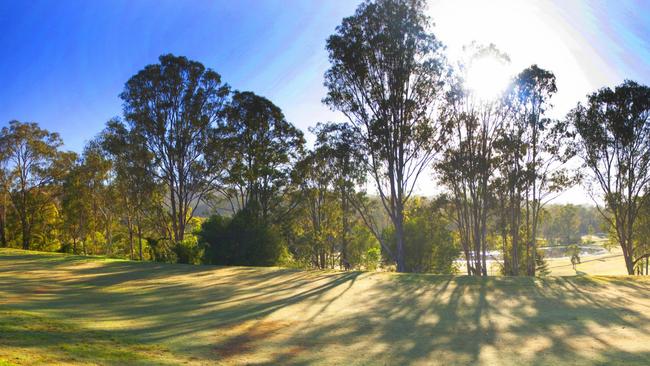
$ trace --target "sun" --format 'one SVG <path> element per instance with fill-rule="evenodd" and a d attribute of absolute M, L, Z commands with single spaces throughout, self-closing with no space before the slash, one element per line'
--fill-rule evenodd
<path fill-rule="evenodd" d="M 481 100 L 488 101 L 497 99 L 506 89 L 511 80 L 512 76 L 509 65 L 506 61 L 490 55 L 486 55 L 475 59 L 470 63 L 468 67 L 465 81 L 465 85 L 472 95 Z"/>

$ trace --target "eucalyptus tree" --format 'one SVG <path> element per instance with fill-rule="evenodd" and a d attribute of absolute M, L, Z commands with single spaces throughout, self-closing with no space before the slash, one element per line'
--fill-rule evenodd
<path fill-rule="evenodd" d="M 457 73 L 457 77 L 446 97 L 442 115 L 444 121 L 446 146 L 441 159 L 435 164 L 440 182 L 450 191 L 454 209 L 453 218 L 457 228 L 462 249 L 464 253 L 468 275 L 487 276 L 487 246 L 489 218 L 494 211 L 495 196 L 494 187 L 498 169 L 496 157 L 495 146 L 503 131 L 503 127 L 510 113 L 510 109 L 498 94 L 488 99 L 480 95 L 466 83 L 468 71 L 472 69 L 474 63 L 480 62 L 485 58 L 490 58 L 505 65 L 509 60 L 508 56 L 502 53 L 493 46 L 475 46 L 471 48 L 468 60 L 460 64 Z"/>
<path fill-rule="evenodd" d="M 634 240 L 635 241 L 634 246 L 636 254 L 636 273 L 640 275 L 650 275 L 650 199 L 645 199 L 643 205 L 639 211 L 634 230 L 636 234 Z"/>
<path fill-rule="evenodd" d="M 168 206 L 171 225 L 171 239 L 178 244 L 183 241 L 187 226 L 194 214 L 194 210 L 212 189 L 222 170 L 222 160 L 220 156 L 211 155 L 208 149 L 220 143 L 214 141 L 216 124 L 221 118 L 223 108 L 230 91 L 228 85 L 222 83 L 220 75 L 198 62 L 169 54 L 160 56 L 159 63 L 149 65 L 128 80 L 120 96 L 123 101 L 124 116 L 131 128 L 138 134 L 153 158 L 154 171 L 156 175 L 166 186 L 168 198 L 165 202 Z"/>
<path fill-rule="evenodd" d="M 7 214 L 10 208 L 10 205 L 8 197 L 9 192 L 8 185 L 8 177 L 9 173 L 5 165 L 6 165 L 5 160 L 2 155 L 5 151 L 0 151 L 0 246 L 6 247 L 8 243 L 6 232 L 7 220 Z"/>
<path fill-rule="evenodd" d="M 309 225 L 303 225 L 302 243 L 308 242 L 308 246 L 300 245 L 308 252 L 312 266 L 323 269 L 333 266 L 334 262 L 333 258 L 337 255 L 338 249 L 335 242 L 338 238 L 339 231 L 337 227 L 339 211 L 336 206 L 336 198 L 332 185 L 334 179 L 333 172 L 329 168 L 327 158 L 323 150 L 315 149 L 306 154 L 296 165 L 292 173 L 296 185 L 300 187 L 300 193 L 297 199 L 307 215 L 301 215 L 303 220 L 299 217 L 294 217 L 294 221 L 307 221 Z M 338 254 L 342 257 L 343 247 Z"/>
<path fill-rule="evenodd" d="M 281 110 L 269 100 L 250 92 L 235 92 L 224 111 L 225 121 L 218 130 L 219 142 L 225 151 L 224 155 L 228 157 L 223 180 L 223 193 L 233 201 L 232 206 L 234 211 L 247 208 L 265 222 L 279 222 L 287 212 L 286 195 L 291 189 L 291 172 L 295 164 L 303 153 L 304 143 L 303 133 L 287 120 Z"/>
<path fill-rule="evenodd" d="M 636 235 L 635 226 L 640 211 L 647 200 L 648 185 L 650 181 L 650 88 L 632 81 L 626 81 L 613 89 L 605 87 L 589 95 L 586 105 L 580 104 L 569 113 L 568 120 L 577 132 L 577 149 L 585 167 L 591 174 L 591 181 L 600 191 L 605 210 L 601 209 L 604 218 L 608 221 L 623 252 L 627 271 L 631 275 L 635 273 L 635 268 L 643 258 L 647 258 L 650 253 L 639 252 L 635 246 Z M 601 208 L 598 200 L 594 198 L 595 203 Z M 593 195 L 596 190 L 590 189 Z"/>
<path fill-rule="evenodd" d="M 63 173 L 56 161 L 62 156 L 59 150 L 63 143 L 58 134 L 42 129 L 35 123 L 24 123 L 14 120 L 0 130 L 0 149 L 3 153 L 2 157 L 7 165 L 7 185 L 10 191 L 9 195 L 12 207 L 18 218 L 23 249 L 29 250 L 32 239 L 33 229 L 40 214 L 45 207 L 52 203 L 54 197 L 51 187 Z"/>
<path fill-rule="evenodd" d="M 504 149 L 511 153 L 517 148 L 519 151 L 514 153 L 520 157 L 523 176 L 518 180 L 516 176 L 513 180 L 522 183 L 523 197 L 524 230 L 526 251 L 526 274 L 535 275 L 537 249 L 536 242 L 540 215 L 542 207 L 569 186 L 575 183 L 578 176 L 569 172 L 565 165 L 573 155 L 573 150 L 566 138 L 566 124 L 560 121 L 548 118 L 545 114 L 551 106 L 550 100 L 557 91 L 555 74 L 533 65 L 517 75 L 509 92 L 508 100 L 513 104 L 513 129 L 519 133 L 519 138 L 513 149 Z M 512 241 L 514 250 L 518 249 L 519 243 Z M 513 208 L 513 213 L 519 216 L 518 209 Z M 518 256 L 513 255 L 513 259 L 518 260 Z M 519 225 L 512 225 L 513 229 Z"/>
<path fill-rule="evenodd" d="M 321 174 L 329 178 L 331 189 L 335 192 L 340 205 L 340 217 L 341 221 L 339 238 L 341 245 L 341 255 L 340 262 L 342 268 L 350 269 L 349 247 L 351 223 L 356 212 L 358 197 L 361 192 L 357 192 L 358 187 L 365 183 L 367 172 L 364 164 L 365 154 L 362 143 L 357 139 L 357 134 L 352 125 L 345 123 L 329 123 L 323 124 L 319 123 L 312 131 L 316 135 L 315 152 L 325 163 Z M 361 215 L 369 214 L 362 210 Z"/>
<path fill-rule="evenodd" d="M 88 186 L 87 171 L 83 167 L 78 157 L 65 178 L 62 185 L 61 208 L 60 213 L 62 221 L 61 229 L 64 236 L 64 246 L 62 249 L 67 252 L 71 250 L 73 254 L 87 254 L 86 240 L 93 227 L 91 208 L 91 201 Z"/>
<path fill-rule="evenodd" d="M 367 167 L 374 182 L 383 206 L 395 227 L 396 249 L 395 259 L 398 271 L 405 271 L 404 234 L 404 208 L 420 175 L 430 164 L 436 150 L 437 127 L 435 101 L 440 97 L 446 68 L 444 59 L 441 53 L 442 45 L 429 31 L 431 23 L 425 12 L 425 0 L 378 0 L 362 2 L 354 15 L 344 19 L 327 41 L 327 48 L 331 65 L 324 78 L 328 93 L 324 101 L 329 107 L 343 113 L 358 133 L 358 138 L 368 155 L 366 161 Z"/>
<path fill-rule="evenodd" d="M 117 188 L 121 193 L 118 198 L 121 202 L 120 211 L 128 231 L 130 255 L 132 258 L 134 250 L 134 236 L 137 236 L 138 246 L 138 256 L 140 260 L 144 260 L 143 249 L 143 229 L 145 225 L 145 215 L 152 210 L 148 210 L 159 201 L 155 199 L 156 193 L 161 189 L 160 184 L 156 181 L 153 163 L 153 157 L 141 135 L 129 129 L 118 118 L 109 121 L 100 136 L 102 148 L 111 159 L 115 176 L 114 181 Z"/>
<path fill-rule="evenodd" d="M 81 159 L 81 172 L 86 195 L 84 198 L 89 206 L 89 216 L 86 222 L 90 227 L 94 245 L 94 250 L 110 255 L 114 253 L 113 239 L 117 221 L 119 206 L 119 197 L 122 193 L 117 191 L 112 161 L 108 157 L 102 148 L 99 140 L 92 140 L 85 146 Z M 104 241 L 98 240 L 97 233 L 103 233 Z"/>

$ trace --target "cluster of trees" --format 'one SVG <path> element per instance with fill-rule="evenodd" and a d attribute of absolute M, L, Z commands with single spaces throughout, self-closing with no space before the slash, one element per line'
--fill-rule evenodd
<path fill-rule="evenodd" d="M 558 205 L 560 204 L 549 204 L 543 210 L 540 225 L 540 234 L 546 241 L 546 246 L 564 246 L 582 243 L 582 237 L 588 235 L 607 236 L 608 226 L 596 207 L 570 204 Z"/>
<path fill-rule="evenodd" d="M 650 220 L 647 195 L 650 177 L 650 88 L 628 81 L 614 89 L 602 88 L 562 120 L 549 118 L 550 101 L 557 90 L 554 73 L 534 65 L 520 72 L 501 95 L 487 99 L 465 83 L 474 62 L 489 58 L 508 63 L 508 57 L 493 46 L 470 45 L 467 59 L 455 66 L 447 61 L 442 44 L 433 36 L 423 0 L 379 0 L 362 2 L 354 15 L 344 19 L 326 44 L 331 66 L 325 74 L 325 104 L 346 117 L 346 122 L 318 124 L 312 131 L 317 139 L 312 149 L 306 147 L 303 132 L 287 121 L 281 110 L 269 100 L 250 92 L 233 91 L 218 73 L 184 57 L 164 55 L 128 80 L 122 93 L 123 117 L 110 120 L 103 131 L 79 154 L 61 151 L 62 139 L 32 123 L 11 122 L 0 132 L 0 229 L 3 246 L 125 256 L 132 258 L 199 263 L 264 265 L 293 264 L 318 268 L 366 269 L 394 265 L 397 271 L 452 272 L 461 253 L 469 275 L 486 276 L 492 251 L 501 251 L 501 272 L 511 275 L 535 275 L 545 265 L 537 244 L 544 231 L 545 204 L 581 179 L 604 204 L 598 208 L 613 237 L 623 249 L 628 273 L 647 273 L 649 256 L 645 220 Z M 432 199 L 416 198 L 413 193 L 431 169 L 444 193 Z M 207 219 L 196 216 L 198 206 L 208 204 L 216 214 Z M 567 169 L 567 161 L 581 159 L 582 169 Z M 367 185 L 374 187 L 372 196 L 362 190 Z"/>

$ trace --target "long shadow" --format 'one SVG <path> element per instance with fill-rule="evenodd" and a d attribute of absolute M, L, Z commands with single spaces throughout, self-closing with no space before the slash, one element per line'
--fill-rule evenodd
<path fill-rule="evenodd" d="M 633 350 L 618 338 L 640 335 L 639 341 L 650 340 L 650 282 L 608 277 L 534 278 L 497 278 L 481 279 L 466 277 L 319 272 L 270 269 L 169 266 L 154 264 L 135 265 L 125 262 L 107 262 L 85 267 L 83 260 L 70 259 L 43 261 L 28 255 L 17 257 L 0 256 L 0 293 L 19 298 L 7 306 L 42 312 L 57 318 L 78 317 L 79 321 L 130 322 L 128 329 L 110 331 L 115 335 L 134 338 L 145 344 L 169 344 L 174 353 L 191 355 L 208 363 L 216 361 L 270 365 L 349 364 L 354 360 L 361 364 L 491 364 L 565 364 L 588 365 L 623 364 L 650 364 L 650 342 Z M 296 315 L 290 323 L 272 325 L 270 320 L 284 317 L 287 313 Z M 63 344 L 67 337 L 47 339 L 50 345 Z M 57 275 L 56 279 L 48 279 L 46 272 L 51 269 Z M 246 358 L 261 355 L 259 362 Z M 305 310 L 303 318 L 294 313 Z"/>

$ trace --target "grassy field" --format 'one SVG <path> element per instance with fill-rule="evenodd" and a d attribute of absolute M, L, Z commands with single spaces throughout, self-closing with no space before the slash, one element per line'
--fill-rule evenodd
<path fill-rule="evenodd" d="M 0 365 L 98 364 L 102 365 L 249 364 L 282 365 L 407 365 L 477 365 L 650 365 L 650 280 L 626 277 L 504 278 L 485 279 L 380 273 L 349 273 L 255 268 L 166 265 L 6 250 L 0 250 Z"/>
<path fill-rule="evenodd" d="M 568 257 L 557 259 L 548 259 L 549 270 L 553 276 L 589 275 L 602 275 L 613 276 L 626 275 L 627 272 L 621 248 L 617 246 L 606 254 L 595 256 L 583 257 L 580 264 L 576 264 L 575 271 Z"/>

